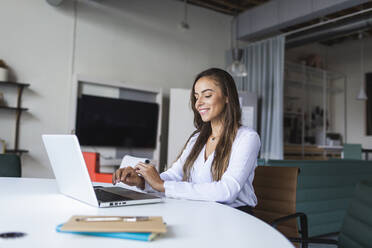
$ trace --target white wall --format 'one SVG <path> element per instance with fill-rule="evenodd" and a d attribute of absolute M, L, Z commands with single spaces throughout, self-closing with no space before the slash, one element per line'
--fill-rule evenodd
<path fill-rule="evenodd" d="M 42 0 L 2 0 L 0 4 L 0 28 L 1 32 L 0 45 L 0 56 L 14 71 L 19 82 L 31 83 L 31 87 L 25 91 L 22 103 L 24 107 L 29 107 L 29 112 L 23 114 L 21 119 L 19 145 L 23 149 L 28 149 L 30 153 L 23 156 L 23 175 L 37 177 L 53 177 L 41 140 L 41 133 L 62 133 L 66 131 L 68 113 L 66 107 L 70 90 L 70 66 L 72 42 L 72 30 L 73 24 L 71 3 L 65 4 L 61 9 L 54 9 Z M 0 114 L 0 137 L 5 138 L 10 149 L 14 146 L 15 115 L 12 113 L 8 115 L 3 110 Z M 11 90 L 4 89 L 7 97 L 15 96 L 6 94 Z M 15 104 L 14 98 L 9 100 L 9 104 Z"/>
<path fill-rule="evenodd" d="M 231 17 L 193 6 L 188 7 L 190 30 L 183 31 L 177 27 L 183 17 L 183 3 L 172 0 L 129 0 L 81 1 L 77 3 L 76 35 L 74 37 L 74 5 L 72 0 L 66 0 L 62 6 L 57 8 L 48 5 L 45 0 L 2 0 L 0 4 L 0 29 L 3 35 L 0 40 L 0 56 L 14 69 L 18 81 L 30 83 L 32 87 L 24 93 L 23 107 L 29 107 L 29 112 L 21 117 L 20 148 L 28 149 L 29 153 L 23 156 L 23 177 L 53 177 L 40 137 L 44 133 L 67 133 L 69 128 L 69 104 L 71 100 L 72 74 L 78 74 L 111 80 L 118 80 L 143 87 L 162 88 L 165 96 L 169 97 L 169 89 L 175 87 L 187 88 L 191 86 L 193 78 L 200 71 L 212 66 L 225 67 L 225 50 L 229 48 L 229 31 Z M 13 146 L 14 122 L 10 121 L 12 115 L 0 113 L 0 137 L 6 139 L 9 146 Z M 0 88 L 10 97 L 15 95 L 8 90 Z M 166 129 L 162 128 L 166 136 Z"/>
<path fill-rule="evenodd" d="M 360 41 L 356 40 L 352 40 L 331 46 L 326 46 L 318 44 L 312 44 L 288 50 L 286 54 L 287 59 L 295 60 L 301 56 L 315 53 L 320 55 L 324 58 L 327 68 L 333 71 L 344 73 L 347 78 L 347 143 L 358 143 L 362 144 L 363 148 L 372 148 L 372 136 L 366 136 L 366 115 L 365 103 L 366 102 L 355 100 L 360 88 L 361 72 L 360 65 Z M 365 46 L 364 64 L 365 72 L 372 72 L 372 38 L 366 38 L 364 42 Z M 340 120 L 339 116 L 335 116 L 335 120 Z"/>
<path fill-rule="evenodd" d="M 230 17 L 203 9 L 190 6 L 188 13 L 190 28 L 187 32 L 182 30 L 177 26 L 183 18 L 183 4 L 173 0 L 105 0 L 95 4 L 83 2 L 78 5 L 78 14 L 76 52 L 76 71 L 82 74 L 87 74 L 110 78 L 117 78 L 142 85 L 150 84 L 155 88 L 165 88 L 165 93 L 169 95 L 169 88 L 182 87 L 191 87 L 193 77 L 202 70 L 212 66 L 225 66 L 224 50 L 229 48 L 229 37 Z"/>

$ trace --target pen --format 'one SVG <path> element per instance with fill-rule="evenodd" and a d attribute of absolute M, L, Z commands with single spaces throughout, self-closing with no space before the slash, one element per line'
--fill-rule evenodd
<path fill-rule="evenodd" d="M 149 219 L 149 217 L 145 216 L 139 216 L 127 217 L 123 217 L 117 216 L 119 217 L 89 217 L 77 218 L 76 221 L 93 222 L 97 222 L 106 221 L 110 222 L 111 221 L 118 221 L 131 222 L 144 221 L 148 221 Z"/>

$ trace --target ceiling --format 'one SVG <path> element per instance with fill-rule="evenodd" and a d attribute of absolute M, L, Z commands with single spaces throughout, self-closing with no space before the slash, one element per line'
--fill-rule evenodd
<path fill-rule="evenodd" d="M 215 11 L 229 15 L 234 16 L 243 12 L 249 9 L 256 7 L 265 3 L 269 2 L 271 0 L 187 0 L 187 4 L 197 6 Z M 289 32 L 298 29 L 309 26 L 329 20 L 347 15 L 363 10 L 367 9 L 372 8 L 372 1 L 347 9 L 340 11 L 318 18 L 302 23 L 291 26 L 285 29 L 279 30 L 283 33 Z M 331 36 L 324 38 L 323 36 L 321 40 L 315 41 L 327 45 L 332 45 L 336 44 L 352 39 L 358 39 L 359 32 L 358 30 L 353 32 L 347 32 L 333 37 Z M 372 36 L 372 26 L 369 28 L 365 28 L 362 30 L 365 38 L 367 36 Z M 372 11 L 361 16 L 355 17 L 360 19 L 365 18 L 371 18 Z M 336 26 L 340 23 L 342 24 L 342 22 L 338 22 L 335 24 L 329 25 L 333 27 Z M 293 36 L 297 36 L 307 32 L 302 32 Z M 313 29 L 309 29 L 307 33 L 313 32 Z M 186 0 L 177 0 L 183 2 Z M 323 29 L 328 27 L 324 25 Z"/>
<path fill-rule="evenodd" d="M 317 24 L 337 18 L 341 18 L 341 17 L 372 8 L 372 1 L 350 8 L 346 9 L 318 18 L 286 28 L 280 31 L 284 33 L 288 32 L 309 26 Z M 372 36 L 372 22 L 370 21 L 370 25 L 365 25 L 360 29 L 350 29 L 350 31 L 345 32 L 334 35 L 329 31 L 329 35 L 318 39 L 316 42 L 320 42 L 322 44 L 330 46 L 349 40 L 354 40 L 359 39 L 359 33 L 362 32 L 364 37 Z M 286 37 L 289 38 L 304 35 L 317 32 L 319 30 L 331 30 L 338 27 L 352 23 L 360 22 L 366 20 L 371 20 L 372 16 L 372 11 L 368 11 L 368 12 L 344 19 L 336 22 L 321 26 L 317 28 L 310 29 L 304 32 L 300 32 L 292 36 Z"/>
<path fill-rule="evenodd" d="M 260 5 L 268 2 L 271 0 L 187 0 L 187 3 L 193 5 L 205 8 L 212 10 L 229 15 L 233 16 L 245 11 L 249 9 Z M 178 0 L 183 2 L 185 1 L 183 0 Z"/>

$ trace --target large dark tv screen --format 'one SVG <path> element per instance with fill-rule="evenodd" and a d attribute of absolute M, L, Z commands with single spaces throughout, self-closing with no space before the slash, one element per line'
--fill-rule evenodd
<path fill-rule="evenodd" d="M 92 146 L 122 147 L 131 148 L 156 148 L 157 127 L 159 108 L 159 104 L 136 101 L 95 96 L 89 95 L 82 95 L 78 99 L 76 125 L 76 134 L 81 145 Z"/>

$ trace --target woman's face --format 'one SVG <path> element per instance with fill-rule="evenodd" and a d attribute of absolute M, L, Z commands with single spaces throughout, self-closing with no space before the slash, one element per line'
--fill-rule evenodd
<path fill-rule="evenodd" d="M 194 87 L 194 95 L 196 99 L 195 106 L 196 109 L 199 113 L 204 123 L 205 122 L 214 121 L 219 120 L 227 102 L 227 97 L 224 96 L 221 89 L 218 85 L 213 79 L 206 77 L 201 77 L 196 83 Z"/>

